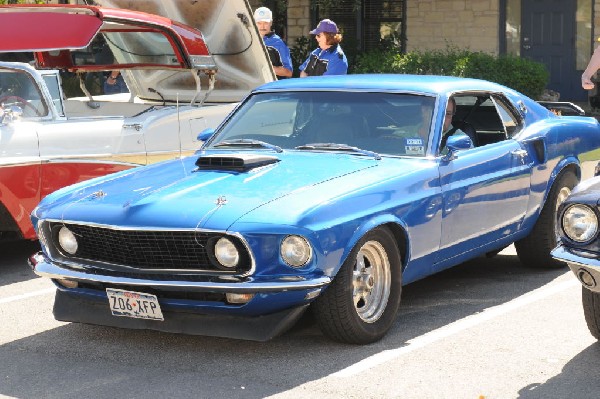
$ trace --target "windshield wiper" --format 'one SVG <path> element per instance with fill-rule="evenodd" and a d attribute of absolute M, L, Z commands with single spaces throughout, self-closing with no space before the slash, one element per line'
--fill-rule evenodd
<path fill-rule="evenodd" d="M 281 147 L 264 142 L 259 140 L 247 139 L 237 139 L 233 140 L 225 140 L 218 143 L 212 147 L 240 147 L 261 148 L 265 148 L 273 150 L 280 154 L 283 150 Z"/>
<path fill-rule="evenodd" d="M 351 146 L 345 144 L 331 143 L 310 143 L 295 147 L 295 149 L 300 150 L 313 150 L 336 151 L 344 151 L 355 152 L 364 155 L 370 156 L 380 161 L 381 157 L 378 153 L 372 151 L 364 150 L 357 147 Z"/>

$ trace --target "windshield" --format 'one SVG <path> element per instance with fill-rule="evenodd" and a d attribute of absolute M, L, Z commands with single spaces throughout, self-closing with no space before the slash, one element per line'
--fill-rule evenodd
<path fill-rule="evenodd" d="M 20 107 L 22 111 L 22 117 L 26 118 L 31 117 L 38 117 L 47 115 L 48 110 L 36 83 L 29 74 L 24 71 L 8 69 L 0 69 L 0 108 L 7 109 L 13 106 Z"/>
<path fill-rule="evenodd" d="M 428 144 L 435 98 L 408 94 L 352 92 L 322 92 L 311 92 L 261 93 L 253 95 L 231 118 L 205 148 L 231 148 L 240 149 L 257 147 L 257 141 L 263 149 L 274 145 L 281 149 L 316 150 L 344 150 L 344 147 L 352 147 L 381 154 L 398 155 L 425 156 Z"/>

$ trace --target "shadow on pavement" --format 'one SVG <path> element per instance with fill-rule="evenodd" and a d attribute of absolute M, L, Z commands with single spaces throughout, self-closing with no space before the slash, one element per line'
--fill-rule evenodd
<path fill-rule="evenodd" d="M 600 343 L 596 342 L 588 347 L 566 364 L 561 373 L 545 382 L 546 383 L 532 384 L 523 388 L 519 393 L 518 399 L 537 399 L 541 398 L 548 399 L 580 398 L 581 399 L 587 398 L 591 399 L 600 397 Z"/>
<path fill-rule="evenodd" d="M 0 244 L 0 286 L 11 284 L 36 278 L 36 276 L 28 265 L 27 260 L 30 255 L 40 250 L 40 246 L 38 241 L 24 241 L 7 242 Z"/>

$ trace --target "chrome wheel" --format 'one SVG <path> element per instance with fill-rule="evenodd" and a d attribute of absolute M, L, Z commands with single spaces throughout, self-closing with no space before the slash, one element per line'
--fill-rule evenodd
<path fill-rule="evenodd" d="M 571 188 L 566 186 L 561 188 L 557 195 L 555 207 L 555 213 L 557 213 L 560 206 L 567 198 L 571 192 Z M 559 228 L 560 230 L 559 222 L 556 218 L 555 220 L 554 227 L 554 236 L 555 240 L 554 243 L 555 245 L 560 241 L 560 237 Z"/>
<path fill-rule="evenodd" d="M 400 252 L 396 238 L 389 228 L 380 226 L 366 233 L 353 247 L 329 287 L 315 300 L 313 309 L 319 326 L 323 333 L 336 341 L 355 344 L 365 344 L 374 342 L 382 338 L 393 325 L 400 305 L 402 286 L 402 268 Z"/>
<path fill-rule="evenodd" d="M 390 293 L 391 278 L 390 263 L 385 249 L 382 244 L 376 241 L 366 241 L 357 254 L 352 278 L 353 292 L 353 300 L 354 306 L 359 317 L 366 323 L 372 323 L 378 320 L 385 311 Z"/>
<path fill-rule="evenodd" d="M 571 188 L 569 187 L 562 187 L 557 196 L 555 211 L 557 211 L 559 207 L 571 193 Z"/>

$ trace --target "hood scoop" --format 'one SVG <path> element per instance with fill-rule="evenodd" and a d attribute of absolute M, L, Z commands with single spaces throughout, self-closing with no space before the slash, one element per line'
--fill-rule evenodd
<path fill-rule="evenodd" d="M 229 171 L 229 170 L 241 172 L 247 171 L 259 167 L 275 163 L 280 161 L 280 159 L 274 156 L 268 156 L 256 154 L 212 154 L 208 155 L 201 155 L 195 163 L 199 170 L 220 170 Z"/>

